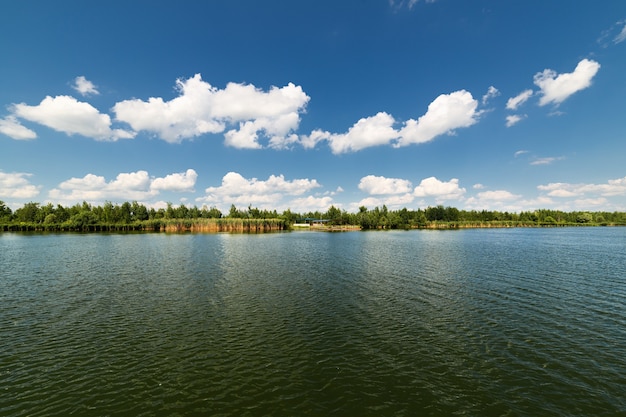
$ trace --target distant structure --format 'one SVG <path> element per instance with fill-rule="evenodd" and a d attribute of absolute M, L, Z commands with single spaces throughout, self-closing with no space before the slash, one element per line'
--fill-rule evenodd
<path fill-rule="evenodd" d="M 297 222 L 293 224 L 293 227 L 317 227 L 321 226 L 325 223 L 329 222 L 329 220 L 325 219 L 319 219 L 307 217 L 305 218 L 301 218 L 296 221 Z"/>

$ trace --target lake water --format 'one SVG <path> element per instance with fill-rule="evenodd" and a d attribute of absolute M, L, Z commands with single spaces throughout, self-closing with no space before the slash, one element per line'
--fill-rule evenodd
<path fill-rule="evenodd" d="M 452 416 L 612 416 L 626 413 L 626 228 L 558 228 L 388 232 L 237 234 L 0 234 L 0 415 L 5 416 L 264 416 Z"/>

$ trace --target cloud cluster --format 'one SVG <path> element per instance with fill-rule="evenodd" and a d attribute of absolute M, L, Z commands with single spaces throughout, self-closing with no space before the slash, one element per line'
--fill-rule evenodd
<path fill-rule="evenodd" d="M 206 134 L 223 134 L 225 145 L 242 149 L 274 148 L 283 149 L 299 144 L 305 148 L 313 148 L 325 141 L 334 154 L 355 152 L 372 147 L 387 145 L 397 148 L 431 141 L 436 138 L 476 124 L 485 110 L 479 110 L 479 101 L 464 89 L 437 96 L 431 103 L 423 115 L 403 122 L 395 120 L 391 114 L 382 111 L 373 116 L 361 118 L 344 133 L 335 133 L 319 129 L 314 130 L 308 135 L 298 135 L 297 130 L 310 98 L 301 87 L 290 83 L 282 87 L 271 87 L 266 92 L 250 84 L 229 83 L 222 90 L 203 80 L 199 73 L 192 77 L 176 81 L 177 96 L 169 100 L 159 97 L 123 100 L 111 107 L 114 119 L 87 103 L 66 95 L 47 96 L 37 105 L 15 104 L 10 107 L 11 114 L 0 120 L 0 132 L 15 139 L 35 139 L 36 133 L 20 123 L 20 119 L 39 124 L 69 135 L 79 135 L 103 141 L 111 141 L 134 138 L 141 131 L 171 143 L 177 143 Z M 507 100 L 506 110 L 516 111 L 534 96 L 539 96 L 539 106 L 553 104 L 557 106 L 575 93 L 589 87 L 601 65 L 595 61 L 583 58 L 572 72 L 559 74 L 549 68 L 534 75 L 534 83 L 540 90 L 527 89 Z M 100 94 L 95 85 L 84 76 L 75 78 L 72 88 L 84 96 Z M 506 116 L 506 126 L 510 128 L 526 118 L 526 114 L 511 114 Z M 501 94 L 497 88 L 491 85 L 482 97 L 482 105 Z M 114 129 L 113 122 L 122 126 Z"/>
<path fill-rule="evenodd" d="M 539 185 L 537 188 L 541 191 L 547 192 L 547 195 L 551 197 L 566 197 L 570 198 L 572 197 L 581 198 L 590 194 L 605 197 L 622 196 L 626 196 L 626 177 L 613 179 L 604 184 L 588 184 L 582 183 L 578 184 L 564 183 L 551 183 L 544 185 Z"/>
<path fill-rule="evenodd" d="M 247 207 L 249 205 L 257 206 L 261 208 L 272 209 L 292 207 L 284 199 L 290 196 L 300 196 L 322 186 L 316 180 L 302 179 L 286 180 L 283 175 L 270 175 L 267 180 L 260 180 L 256 178 L 247 179 L 237 172 L 228 172 L 222 179 L 221 185 L 205 188 L 206 195 L 196 200 L 201 203 L 223 207 L 230 204 Z M 330 197 L 323 199 L 330 202 Z"/>
<path fill-rule="evenodd" d="M 380 112 L 373 116 L 360 119 L 345 133 L 332 133 L 320 130 L 314 130 L 310 135 L 301 137 L 300 141 L 305 148 L 312 148 L 322 141 L 327 141 L 333 153 L 337 154 L 357 151 L 370 147 L 390 144 L 395 147 L 400 147 L 428 142 L 441 135 L 448 134 L 453 134 L 456 129 L 465 128 L 476 124 L 482 112 L 478 110 L 478 101 L 468 91 L 462 90 L 447 94 L 442 94 L 429 104 L 427 112 L 416 120 L 408 119 L 398 131 L 394 127 L 396 120 L 386 112 Z M 495 94 L 492 86 L 486 95 Z"/>
<path fill-rule="evenodd" d="M 371 195 L 378 195 L 395 194 L 410 193 L 412 190 L 412 185 L 410 181 L 405 179 L 392 178 L 388 178 L 381 176 L 367 175 L 369 176 L 362 177 L 358 186 L 359 189 Z"/>
<path fill-rule="evenodd" d="M 81 178 L 74 178 L 61 182 L 58 187 L 50 190 L 49 197 L 54 200 L 69 202 L 83 201 L 94 202 L 101 202 L 107 200 L 146 200 L 156 196 L 163 191 L 181 192 L 185 191 L 189 192 L 193 190 L 198 174 L 192 169 L 188 169 L 186 172 L 170 174 L 162 178 L 154 178 L 149 176 L 148 172 L 142 170 L 134 172 L 118 174 L 115 179 L 108 181 L 102 176 L 95 175 L 90 173 Z"/>
<path fill-rule="evenodd" d="M 43 125 L 57 131 L 72 135 L 76 134 L 102 141 L 124 139 L 130 139 L 136 136 L 134 132 L 121 129 L 112 129 L 110 115 L 102 114 L 95 108 L 88 103 L 79 101 L 70 96 L 48 96 L 35 106 L 30 106 L 23 103 L 14 105 L 12 109 L 14 116 Z"/>
<path fill-rule="evenodd" d="M 32 177 L 32 174 L 26 173 L 5 173 L 0 170 L 0 198 L 25 199 L 33 198 L 39 194 L 41 187 L 31 184 L 27 177 Z"/>
<path fill-rule="evenodd" d="M 224 133 L 226 145 L 238 148 L 262 148 L 260 138 L 267 138 L 269 147 L 280 149 L 287 147 L 299 139 L 295 133 L 300 123 L 300 116 L 304 111 L 309 99 L 301 87 L 290 83 L 281 88 L 271 87 L 267 92 L 248 84 L 229 83 L 224 89 L 219 89 L 202 80 L 201 75 L 197 74 L 189 79 L 179 79 L 176 83 L 178 96 L 168 101 L 160 97 L 152 97 L 145 101 L 139 99 L 123 100 L 113 105 L 114 121 L 107 113 L 102 113 L 90 104 L 67 95 L 47 96 L 37 105 L 15 104 L 10 107 L 11 114 L 0 120 L 0 133 L 15 139 L 35 139 L 36 133 L 20 124 L 20 119 L 39 124 L 69 135 L 79 135 L 102 141 L 112 141 L 134 138 L 138 132 L 146 132 L 170 143 L 176 143 L 208 133 Z M 75 78 L 72 88 L 83 96 L 100 94 L 95 85 L 84 76 Z M 113 121 L 119 124 L 127 124 L 130 128 L 113 128 Z"/>
<path fill-rule="evenodd" d="M 405 179 L 393 178 L 389 178 L 382 176 L 369 175 L 362 178 L 359 183 L 358 188 L 369 195 L 357 203 L 356 206 L 365 206 L 370 208 L 383 205 L 394 207 L 399 207 L 409 205 L 417 198 L 423 199 L 428 199 L 437 204 L 450 200 L 462 200 L 467 190 L 459 186 L 459 179 L 453 178 L 448 181 L 442 181 L 434 177 L 429 177 L 421 180 L 420 184 L 413 188 L 411 181 Z"/>
<path fill-rule="evenodd" d="M 147 131 L 168 142 L 175 143 L 207 133 L 222 133 L 228 125 L 239 125 L 225 133 L 227 145 L 239 148 L 260 148 L 259 134 L 269 138 L 270 146 L 279 148 L 293 140 L 292 136 L 299 125 L 300 116 L 309 100 L 302 88 L 291 83 L 282 88 L 272 87 L 267 93 L 251 85 L 230 83 L 224 89 L 220 90 L 203 81 L 199 73 L 186 80 L 178 79 L 177 86 L 179 96 L 169 101 L 154 97 L 144 101 L 139 99 L 127 100 L 117 103 L 113 108 L 117 120 L 127 123 L 136 131 Z"/>
<path fill-rule="evenodd" d="M 599 63 L 595 61 L 587 59 L 582 59 L 577 65 L 573 72 L 559 74 L 555 71 L 551 69 L 547 69 L 534 75 L 533 80 L 535 84 L 540 90 L 536 93 L 531 89 L 526 89 L 516 96 L 509 98 L 506 104 L 506 110 L 516 111 L 532 97 L 536 94 L 541 95 L 539 101 L 539 106 L 544 106 L 550 104 L 558 106 L 575 93 L 589 87 L 593 79 L 601 67 Z M 527 116 L 515 114 L 506 116 L 506 126 L 510 127 L 518 123 Z"/>

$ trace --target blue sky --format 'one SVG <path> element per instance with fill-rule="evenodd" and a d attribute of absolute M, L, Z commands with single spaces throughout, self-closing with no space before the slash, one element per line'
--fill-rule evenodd
<path fill-rule="evenodd" d="M 136 201 L 158 208 L 170 203 L 214 207 L 227 211 L 231 205 L 303 212 L 328 209 L 331 205 L 353 212 L 361 206 L 417 209 L 440 204 L 464 209 L 518 211 L 545 208 L 567 210 L 626 211 L 626 1 L 463 1 L 459 0 L 261 1 L 2 1 L 0 16 L 0 199 L 15 209 L 30 201 L 58 204 Z"/>

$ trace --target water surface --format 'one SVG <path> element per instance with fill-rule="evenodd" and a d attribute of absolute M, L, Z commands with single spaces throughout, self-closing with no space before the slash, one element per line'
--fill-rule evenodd
<path fill-rule="evenodd" d="M 220 234 L 0 234 L 0 416 L 133 415 L 291 416 L 295 415 L 388 416 L 438 415 L 503 416 L 612 416 L 626 411 L 626 228 L 571 228 L 337 233 L 298 232 L 254 235 Z"/>

